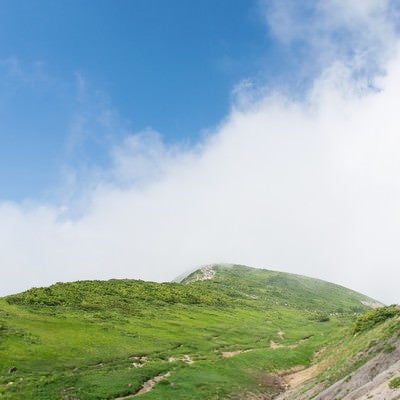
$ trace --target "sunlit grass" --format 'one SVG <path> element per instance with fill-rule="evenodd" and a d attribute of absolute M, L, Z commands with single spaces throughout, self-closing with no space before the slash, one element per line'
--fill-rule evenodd
<path fill-rule="evenodd" d="M 354 311 L 365 309 L 360 302 L 363 296 L 338 286 L 298 276 L 239 267 L 228 269 L 221 267 L 213 280 L 186 284 L 160 284 L 129 280 L 94 281 L 58 284 L 48 288 L 35 289 L 0 300 L 0 397 L 6 399 L 59 399 L 65 392 L 82 400 L 109 399 L 137 392 L 148 379 L 168 371 L 172 374 L 141 397 L 151 399 L 206 399 L 221 398 L 257 387 L 266 391 L 270 390 L 260 378 L 260 373 L 287 369 L 297 365 L 309 365 L 316 350 L 336 338 L 352 326 Z M 222 352 L 250 350 L 229 358 L 223 358 Z M 283 347 L 273 349 L 269 347 L 272 340 Z M 17 371 L 10 374 L 6 373 L 11 366 L 17 366 Z M 322 314 L 328 318 L 322 323 L 316 316 Z M 185 355 L 191 359 L 191 364 L 184 360 Z"/>

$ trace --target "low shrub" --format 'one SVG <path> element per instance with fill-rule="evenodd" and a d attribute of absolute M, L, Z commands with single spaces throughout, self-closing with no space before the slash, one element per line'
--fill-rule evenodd
<path fill-rule="evenodd" d="M 400 315 L 400 308 L 394 304 L 390 306 L 381 307 L 374 309 L 370 310 L 365 313 L 358 316 L 355 322 L 354 332 L 356 333 L 368 330 L 381 323 L 382 323 L 388 319 Z"/>
<path fill-rule="evenodd" d="M 389 382 L 389 386 L 391 389 L 395 389 L 400 388 L 400 377 L 397 377 L 393 379 Z"/>

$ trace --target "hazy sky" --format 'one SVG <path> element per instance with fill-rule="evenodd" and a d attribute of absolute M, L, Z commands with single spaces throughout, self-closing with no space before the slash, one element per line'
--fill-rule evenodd
<path fill-rule="evenodd" d="M 400 260 L 400 82 L 399 2 L 378 0 L 352 1 L 347 0 L 185 1 L 54 1 L 2 2 L 0 20 L 0 295 L 66 280 L 128 277 L 164 281 L 205 263 L 230 262 L 308 275 L 342 284 L 388 303 L 399 302 Z"/>

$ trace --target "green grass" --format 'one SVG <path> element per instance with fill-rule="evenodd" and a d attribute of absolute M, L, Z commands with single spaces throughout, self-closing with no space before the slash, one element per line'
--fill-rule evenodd
<path fill-rule="evenodd" d="M 400 377 L 397 377 L 393 379 L 389 382 L 389 387 L 392 389 L 396 389 L 400 388 Z"/>
<path fill-rule="evenodd" d="M 148 379 L 169 371 L 172 375 L 156 385 L 151 392 L 141 395 L 142 399 L 213 399 L 228 398 L 255 389 L 267 392 L 275 390 L 262 377 L 267 373 L 290 368 L 297 365 L 309 365 L 316 350 L 346 335 L 351 339 L 355 313 L 367 309 L 360 303 L 366 297 L 339 286 L 299 276 L 237 266 L 230 268 L 218 266 L 213 280 L 191 283 L 191 275 L 181 283 L 158 283 L 129 280 L 89 281 L 69 283 L 58 283 L 48 288 L 35 288 L 20 294 L 0 299 L 0 398 L 8 400 L 29 399 L 59 399 L 66 393 L 81 400 L 110 399 L 136 393 Z M 250 350 L 227 359 L 222 356 L 222 352 Z M 271 340 L 284 346 L 276 349 L 269 348 Z M 10 374 L 6 373 L 11 366 L 17 366 L 17 371 Z M 190 365 L 183 360 L 188 355 L 194 362 Z M 133 363 L 144 364 L 138 369 Z"/>

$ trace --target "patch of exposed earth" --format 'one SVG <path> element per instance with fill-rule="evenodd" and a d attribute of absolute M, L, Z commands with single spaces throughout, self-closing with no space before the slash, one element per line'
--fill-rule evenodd
<path fill-rule="evenodd" d="M 150 392 L 152 390 L 156 383 L 160 382 L 171 375 L 171 372 L 166 372 L 168 373 L 161 374 L 154 377 L 145 382 L 140 390 L 134 394 L 127 395 L 122 397 L 114 398 L 114 400 L 127 400 L 142 394 Z"/>
<path fill-rule="evenodd" d="M 213 265 L 207 265 L 199 270 L 199 271 L 196 275 L 195 281 L 201 281 L 214 279 L 213 278 L 216 272 L 215 271 L 213 268 Z"/>
<path fill-rule="evenodd" d="M 186 354 L 181 357 L 172 357 L 172 356 L 168 358 L 168 362 L 171 362 L 180 361 L 184 362 L 188 364 L 192 364 L 194 362 L 190 356 Z"/>
<path fill-rule="evenodd" d="M 228 352 L 222 352 L 222 357 L 227 358 L 229 358 L 237 355 L 243 353 L 249 352 L 255 350 L 253 349 L 247 349 L 243 350 L 239 350 Z"/>

